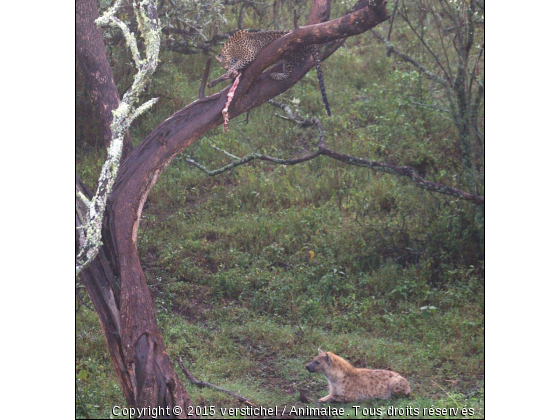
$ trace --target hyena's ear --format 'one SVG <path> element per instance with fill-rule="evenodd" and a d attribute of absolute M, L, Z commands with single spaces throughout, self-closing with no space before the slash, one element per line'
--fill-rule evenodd
<path fill-rule="evenodd" d="M 332 360 L 328 353 L 328 352 L 325 353 L 326 357 L 326 362 L 329 366 L 331 364 Z"/>
<path fill-rule="evenodd" d="M 323 353 L 324 353 L 319 346 L 318 351 L 319 355 Z"/>

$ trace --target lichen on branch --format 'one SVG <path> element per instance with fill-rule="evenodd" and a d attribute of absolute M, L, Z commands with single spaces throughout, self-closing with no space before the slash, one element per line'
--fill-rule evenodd
<path fill-rule="evenodd" d="M 160 47 L 161 30 L 158 19 L 156 1 L 152 0 L 132 1 L 140 34 L 145 42 L 145 58 L 140 54 L 136 37 L 126 24 L 115 16 L 122 4 L 122 0 L 117 0 L 114 6 L 109 9 L 105 14 L 96 20 L 97 26 L 112 26 L 121 30 L 130 49 L 137 71 L 132 85 L 124 95 L 118 107 L 113 112 L 113 121 L 111 125 L 112 139 L 107 151 L 107 157 L 100 174 L 95 195 L 88 204 L 86 214 L 82 214 L 84 222 L 81 228 L 81 241 L 76 261 L 76 276 L 96 257 L 102 244 L 101 239 L 101 229 L 108 198 L 112 190 L 118 172 L 123 146 L 123 139 L 132 122 L 157 102 L 158 98 L 154 98 L 139 106 L 135 107 L 141 93 L 145 88 L 157 66 Z M 84 202 L 78 190 L 76 199 Z"/>

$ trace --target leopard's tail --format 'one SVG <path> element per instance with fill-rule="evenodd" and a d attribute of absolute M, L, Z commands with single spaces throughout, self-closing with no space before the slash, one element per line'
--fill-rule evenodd
<path fill-rule="evenodd" d="M 319 55 L 318 48 L 315 44 L 312 47 L 312 54 L 314 59 L 321 92 L 322 97 L 328 116 L 332 116 L 329 103 L 327 97 L 324 81 L 322 70 L 321 61 Z"/>

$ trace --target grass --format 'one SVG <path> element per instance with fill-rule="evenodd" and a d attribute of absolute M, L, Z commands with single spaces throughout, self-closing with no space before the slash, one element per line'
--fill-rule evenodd
<path fill-rule="evenodd" d="M 409 379 L 413 392 L 408 398 L 330 406 L 346 410 L 342 418 L 484 418 L 484 311 L 483 214 L 472 205 L 417 189 L 407 181 L 340 164 L 324 157 L 296 167 L 271 166 L 255 162 L 211 179 L 179 157 L 170 164 L 149 195 L 140 224 L 138 246 L 169 355 L 175 364 L 180 355 L 194 376 L 236 392 L 265 407 L 316 407 L 299 402 L 300 389 L 316 400 L 328 393 L 325 378 L 307 372 L 303 366 L 316 355 L 317 347 L 337 353 L 359 367 L 393 369 Z M 432 180 L 460 187 L 460 155 L 452 124 L 432 110 L 411 106 L 411 97 L 420 102 L 427 93 L 425 82 L 404 68 L 397 66 L 366 36 L 350 42 L 324 64 L 327 89 L 334 116 L 325 122 L 329 146 L 342 152 L 402 165 L 413 165 Z M 213 169 L 230 161 L 212 147 L 214 145 L 239 156 L 256 151 L 287 157 L 314 145 L 316 134 L 290 125 L 274 117 L 275 108 L 263 106 L 250 112 L 248 123 L 241 117 L 231 122 L 228 135 L 218 126 L 184 153 Z M 125 406 L 95 313 L 82 305 L 76 316 L 77 418 L 112 418 L 112 406 Z M 149 89 L 167 94 L 148 117 L 143 117 L 131 132 L 135 144 L 175 110 L 196 98 L 203 58 L 175 58 L 173 64 L 162 55 L 162 68 Z M 281 98 L 306 115 L 320 115 L 324 112 L 315 75 L 313 71 Z M 183 378 L 195 405 L 216 408 L 211 418 L 221 418 L 219 408 L 242 408 L 239 402 L 225 394 L 191 385 Z M 88 186 L 94 185 L 104 155 L 98 147 L 82 146 L 78 151 L 78 173 Z M 219 76 L 216 67 L 211 78 Z"/>
<path fill-rule="evenodd" d="M 353 406 L 359 405 L 361 410 L 376 408 L 386 411 L 389 407 L 428 409 L 433 407 L 446 408 L 465 407 L 474 411 L 470 418 L 481 418 L 483 414 L 483 326 L 478 323 L 476 305 L 459 305 L 446 311 L 428 313 L 405 303 L 392 316 L 379 316 L 371 323 L 379 325 L 368 330 L 342 333 L 322 326 L 288 325 L 282 318 L 259 315 L 235 302 L 216 303 L 207 287 L 173 283 L 159 286 L 154 296 L 158 306 L 158 319 L 173 362 L 181 356 L 195 377 L 234 391 L 249 398 L 257 404 L 268 407 L 304 407 L 298 401 L 300 389 L 316 399 L 327 394 L 326 382 L 323 377 L 308 373 L 304 368 L 319 346 L 342 355 L 358 367 L 387 368 L 397 371 L 409 379 L 413 392 L 410 398 L 386 401 L 380 400 L 333 406 L 344 407 L 351 418 L 372 418 L 359 411 L 355 416 Z M 124 405 L 115 380 L 107 381 L 113 372 L 99 331 L 95 336 L 80 336 L 78 353 L 96 354 L 98 359 L 94 364 L 91 357 L 79 359 L 78 367 L 95 372 L 95 376 L 86 378 L 83 392 L 93 401 L 88 414 L 105 418 L 112 405 Z M 234 398 L 210 389 L 201 389 L 187 384 L 188 391 L 196 405 L 220 408 L 244 407 Z M 82 310 L 79 319 L 87 314 L 88 324 L 92 330 L 96 321 L 89 311 Z M 433 415 L 415 418 L 468 418 L 464 416 Z M 168 301 L 175 301 L 175 307 L 169 308 Z M 91 392 L 96 386 L 106 391 Z M 102 400 L 107 404 L 102 410 Z M 391 418 L 414 418 L 405 416 Z M 388 418 L 383 413 L 379 418 Z"/>

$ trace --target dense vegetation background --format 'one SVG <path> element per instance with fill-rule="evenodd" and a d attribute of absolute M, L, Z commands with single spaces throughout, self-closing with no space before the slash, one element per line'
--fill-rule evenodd
<path fill-rule="evenodd" d="M 326 380 L 303 369 L 319 347 L 337 353 L 359 367 L 394 369 L 410 380 L 413 391 L 411 398 L 360 404 L 378 407 L 472 407 L 476 418 L 484 415 L 484 209 L 472 203 L 418 189 L 408 180 L 344 165 L 324 157 L 291 168 L 254 162 L 213 178 L 185 162 L 187 156 L 213 169 L 232 161 L 221 149 L 240 157 L 255 151 L 286 158 L 300 155 L 316 145 L 316 132 L 277 118 L 278 109 L 266 104 L 231 122 L 228 134 L 219 126 L 171 163 L 147 198 L 137 242 L 169 354 L 174 362 L 181 355 L 195 376 L 237 392 L 262 405 L 297 405 L 301 388 L 316 399 L 327 394 Z M 441 107 L 441 91 L 407 64 L 387 54 L 384 46 L 370 33 L 352 38 L 322 65 L 333 118 L 326 118 L 314 70 L 279 99 L 304 116 L 322 118 L 330 148 L 359 157 L 413 167 L 428 180 L 483 194 L 483 148 L 475 148 L 475 181 L 467 182 L 457 125 Z M 161 2 L 160 13 L 164 27 L 189 28 L 197 22 L 197 34 L 189 34 L 189 48 L 173 30 L 168 32 L 159 67 L 145 96 L 162 98 L 150 113 L 136 122 L 131 131 L 134 147 L 142 141 L 160 121 L 196 99 L 207 55 L 195 46 L 220 50 L 209 41 L 237 28 L 241 18 L 243 28 L 292 28 L 294 9 L 304 17 L 307 1 L 185 2 Z M 95 313 L 89 308 L 87 294 L 78 283 L 76 358 L 76 406 L 78 418 L 109 418 L 113 405 L 126 405 L 111 364 Z M 77 173 L 87 185 L 95 185 L 105 154 L 83 79 L 78 69 L 76 81 L 77 131 Z M 402 2 L 411 23 L 431 49 L 455 68 L 461 60 L 445 47 L 454 37 L 441 40 L 436 20 L 430 18 L 430 8 L 438 9 L 440 1 Z M 395 46 L 438 71 L 429 53 L 402 17 L 396 13 L 391 39 Z M 133 72 L 122 38 L 106 30 L 107 50 L 120 93 L 130 85 Z M 241 404 L 227 395 L 188 385 L 188 392 L 197 405 L 235 407 Z M 333 2 L 333 17 L 342 15 L 351 2 Z M 483 24 L 478 25 L 475 40 L 478 49 L 483 39 Z M 211 79 L 223 73 L 214 60 Z M 389 22 L 375 29 L 386 37 Z M 478 78 L 483 79 L 483 55 Z"/>

